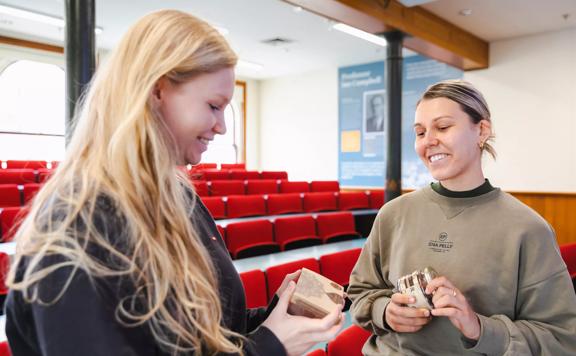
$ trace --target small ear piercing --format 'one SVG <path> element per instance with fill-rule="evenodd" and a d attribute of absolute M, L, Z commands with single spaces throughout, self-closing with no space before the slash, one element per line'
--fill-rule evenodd
<path fill-rule="evenodd" d="M 484 148 L 484 143 L 482 140 L 480 143 L 479 141 L 479 145 L 478 143 L 480 149 L 483 150 Z"/>

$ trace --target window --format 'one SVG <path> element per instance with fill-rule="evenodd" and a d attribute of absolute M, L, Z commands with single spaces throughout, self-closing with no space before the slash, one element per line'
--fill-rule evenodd
<path fill-rule="evenodd" d="M 60 160 L 64 157 L 65 143 L 64 135 L 65 131 L 65 79 L 64 70 L 56 65 L 27 60 L 19 60 L 7 66 L 0 74 L 0 160 L 12 159 Z"/>

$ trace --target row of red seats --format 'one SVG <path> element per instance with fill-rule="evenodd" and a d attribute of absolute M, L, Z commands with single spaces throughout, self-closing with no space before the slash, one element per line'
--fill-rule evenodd
<path fill-rule="evenodd" d="M 226 197 L 201 197 L 202 200 L 215 219 L 235 218 L 253 216 L 275 215 L 291 213 L 297 213 L 362 209 L 379 209 L 384 203 L 384 191 L 368 191 L 366 192 L 321 192 L 256 195 L 233 195 Z"/>
<path fill-rule="evenodd" d="M 42 185 L 38 183 L 30 183 L 22 185 L 14 184 L 0 184 L 0 208 L 5 207 L 19 207 L 24 205 L 30 201 L 35 195 Z"/>
<path fill-rule="evenodd" d="M 348 285 L 351 272 L 362 250 L 358 248 L 321 256 L 319 260 L 312 258 L 305 259 L 287 263 L 269 267 L 265 271 L 259 270 L 254 270 L 240 273 L 246 296 L 247 307 L 252 308 L 266 306 L 273 297 L 286 275 L 294 272 L 301 268 L 305 268 L 321 274 L 339 284 L 344 286 Z"/>
<path fill-rule="evenodd" d="M 317 349 L 307 354 L 307 356 L 362 356 L 362 348 L 365 343 L 372 334 L 372 333 L 356 325 L 352 325 L 347 328 L 338 334 L 335 339 L 331 341 L 326 345 L 326 349 Z"/>
<path fill-rule="evenodd" d="M 52 171 L 52 169 L 45 168 L 35 169 L 23 168 L 21 169 L 6 169 L 0 170 L 0 184 L 20 184 L 18 185 L 33 183 L 42 183 L 48 178 Z"/>
<path fill-rule="evenodd" d="M 187 170 L 197 170 L 195 171 L 202 170 L 211 170 L 218 169 L 218 164 L 216 163 L 201 163 L 194 166 L 189 165 L 187 166 L 183 166 L 182 169 Z M 221 163 L 219 168 L 224 170 L 226 169 L 243 170 L 247 169 L 244 163 L 240 163 L 232 164 Z"/>
<path fill-rule="evenodd" d="M 60 163 L 57 161 L 53 161 L 31 160 L 8 160 L 0 162 L 0 167 L 3 169 L 31 169 L 35 170 L 47 168 L 54 168 Z"/>
<path fill-rule="evenodd" d="M 278 218 L 272 221 L 267 219 L 244 221 L 229 224 L 224 228 L 218 226 L 221 234 L 232 257 L 237 258 L 242 258 L 263 255 L 298 248 L 351 239 L 360 238 L 360 234 L 356 231 L 354 217 L 349 211 L 319 215 L 315 218 L 311 215 Z"/>
<path fill-rule="evenodd" d="M 9 207 L 5 208 L 0 208 L 0 242 L 6 242 L 11 241 L 22 220 L 25 216 L 27 212 L 27 207 Z"/>
<path fill-rule="evenodd" d="M 302 181 L 294 181 L 271 179 L 254 180 L 250 179 L 246 180 L 238 180 L 192 181 L 198 195 L 203 196 L 216 196 L 264 194 L 273 194 L 319 192 L 338 192 L 340 188 L 338 181 L 314 181 L 310 182 Z"/>
<path fill-rule="evenodd" d="M 194 180 L 235 180 L 258 179 L 288 179 L 288 174 L 284 171 L 264 171 L 260 172 L 258 171 L 236 170 L 190 170 L 188 173 L 189 177 Z"/>

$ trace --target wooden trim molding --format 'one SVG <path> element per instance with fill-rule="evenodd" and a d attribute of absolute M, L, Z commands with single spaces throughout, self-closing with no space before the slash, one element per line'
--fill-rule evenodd
<path fill-rule="evenodd" d="M 404 41 L 404 46 L 414 51 L 464 70 L 483 69 L 489 67 L 489 43 L 441 18 L 419 6 L 407 7 L 395 0 L 283 0 L 289 3 L 303 8 L 324 17 L 353 26 L 367 32 L 377 34 L 396 29 L 408 34 Z"/>
<path fill-rule="evenodd" d="M 0 44 L 4 44 L 34 49 L 64 54 L 64 48 L 59 46 L 51 45 L 43 43 L 15 38 L 3 36 L 0 36 Z"/>

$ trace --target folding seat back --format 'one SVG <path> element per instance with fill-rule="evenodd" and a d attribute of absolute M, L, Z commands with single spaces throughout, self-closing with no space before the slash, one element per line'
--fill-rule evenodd
<path fill-rule="evenodd" d="M 267 295 L 266 276 L 264 272 L 260 270 L 253 270 L 249 271 L 240 273 L 240 277 L 244 288 L 246 299 L 246 308 L 254 308 L 263 307 L 267 306 Z"/>
<path fill-rule="evenodd" d="M 288 176 L 287 172 L 283 171 L 262 171 L 260 174 L 260 178 L 263 179 L 288 180 Z"/>
<path fill-rule="evenodd" d="M 192 170 L 204 170 L 213 169 L 217 169 L 218 167 L 216 163 L 201 163 L 192 167 Z"/>
<path fill-rule="evenodd" d="M 0 184 L 19 184 L 36 183 L 36 176 L 34 170 L 30 169 L 8 169 L 4 170 L 0 170 Z"/>
<path fill-rule="evenodd" d="M 216 180 L 210 182 L 210 186 L 209 191 L 211 196 L 218 196 L 241 195 L 245 195 L 245 182 L 242 180 Z"/>
<path fill-rule="evenodd" d="M 372 334 L 369 332 L 356 325 L 352 325 L 343 331 L 333 340 L 328 343 L 327 348 L 327 356 L 362 356 L 362 349 L 365 343 Z"/>
<path fill-rule="evenodd" d="M 7 242 L 12 240 L 22 221 L 25 217 L 29 209 L 18 207 L 9 207 L 7 208 L 3 208 L 0 212 L 0 234 L 2 242 Z"/>
<path fill-rule="evenodd" d="M 222 163 L 220 166 L 222 170 L 245 170 L 246 168 L 245 163 L 241 163 L 231 164 Z"/>
<path fill-rule="evenodd" d="M 561 255 L 563 259 L 567 266 L 568 271 L 572 278 L 576 278 L 576 242 L 572 243 L 569 243 L 561 245 L 560 248 Z"/>
<path fill-rule="evenodd" d="M 315 272 L 320 273 L 319 263 L 316 259 L 312 258 L 300 260 L 269 267 L 266 270 L 266 275 L 268 291 L 268 300 L 270 301 L 273 297 L 276 292 L 281 285 L 286 275 L 293 273 L 302 268 L 306 268 Z"/>
<path fill-rule="evenodd" d="M 267 196 L 267 210 L 269 215 L 274 215 L 292 213 L 299 213 L 303 212 L 302 198 L 300 193 L 289 193 L 287 194 L 271 194 Z"/>
<path fill-rule="evenodd" d="M 360 247 L 355 249 L 347 250 L 321 256 L 320 259 L 320 264 L 322 275 L 341 285 L 346 286 L 349 284 L 349 278 L 362 250 Z"/>
<path fill-rule="evenodd" d="M 204 170 L 202 173 L 202 179 L 204 180 L 211 181 L 226 180 L 231 179 L 230 176 L 230 172 L 227 170 Z"/>
<path fill-rule="evenodd" d="M 17 184 L 0 184 L 0 208 L 5 207 L 17 207 L 21 206 L 21 193 L 19 189 Z"/>
<path fill-rule="evenodd" d="M 191 182 L 193 183 L 194 189 L 197 195 L 202 197 L 210 195 L 209 194 L 208 185 L 206 181 L 200 180 L 195 180 Z"/>
<path fill-rule="evenodd" d="M 338 213 L 322 214 L 317 216 L 316 221 L 319 235 L 324 243 L 331 242 L 348 240 L 362 237 L 355 229 L 355 223 L 353 215 L 349 212 L 336 212 Z"/>
<path fill-rule="evenodd" d="M 30 184 L 25 184 L 23 187 L 23 191 L 24 203 L 26 204 L 30 202 L 34 197 L 43 185 L 36 183 L 32 183 Z"/>
<path fill-rule="evenodd" d="M 227 200 L 227 210 L 228 218 L 235 218 L 251 216 L 259 216 L 266 215 L 266 202 L 264 196 L 260 195 L 254 195 L 242 196 L 239 195 L 235 196 L 229 196 Z"/>
<path fill-rule="evenodd" d="M 385 197 L 385 191 L 383 190 L 373 190 L 369 191 L 369 196 L 370 208 L 373 209 L 379 209 L 384 205 Z"/>
<path fill-rule="evenodd" d="M 211 214 L 214 219 L 222 219 L 227 217 L 226 212 L 226 206 L 224 201 L 222 197 L 202 197 L 201 199 L 204 204 Z"/>
<path fill-rule="evenodd" d="M 340 189 L 339 182 L 337 181 L 312 181 L 310 184 L 310 191 L 313 192 L 338 192 Z"/>
<path fill-rule="evenodd" d="M 30 169 L 35 170 L 48 167 L 47 166 L 47 162 L 46 161 L 36 160 L 10 160 L 6 161 L 6 168 L 9 169 Z"/>
<path fill-rule="evenodd" d="M 45 183 L 49 178 L 52 174 L 54 170 L 52 169 L 44 168 L 42 169 L 38 169 L 37 174 L 37 178 L 39 183 Z"/>
<path fill-rule="evenodd" d="M 0 356 L 11 356 L 12 354 L 7 341 L 4 341 L 0 342 Z"/>
<path fill-rule="evenodd" d="M 305 193 L 310 191 L 309 183 L 304 181 L 291 181 L 281 180 L 280 185 L 280 193 Z"/>
<path fill-rule="evenodd" d="M 275 238 L 282 250 L 292 249 L 302 247 L 317 245 L 321 243 L 321 239 L 317 235 L 315 221 L 312 216 L 308 215 L 309 216 L 297 216 L 293 217 L 279 218 L 274 221 L 274 226 Z"/>
<path fill-rule="evenodd" d="M 340 210 L 369 209 L 370 206 L 368 194 L 365 192 L 340 192 L 338 197 L 339 207 Z"/>
<path fill-rule="evenodd" d="M 274 194 L 278 193 L 278 181 L 273 179 L 268 179 L 266 180 L 247 180 L 246 185 L 246 190 L 247 194 L 251 195 L 256 194 Z"/>
<path fill-rule="evenodd" d="M 8 293 L 8 289 L 5 283 L 8 272 L 10 265 L 10 259 L 9 255 L 3 252 L 0 252 L 0 296 L 4 296 Z"/>
<path fill-rule="evenodd" d="M 313 192 L 309 193 L 304 193 L 303 198 L 303 206 L 305 212 L 309 212 L 330 211 L 337 210 L 337 193 L 333 192 Z"/>
<path fill-rule="evenodd" d="M 256 171 L 236 170 L 231 170 L 230 173 L 230 179 L 243 180 L 247 180 L 260 179 L 260 172 Z"/>
<path fill-rule="evenodd" d="M 242 258 L 274 253 L 279 251 L 279 245 L 274 241 L 273 230 L 273 226 L 271 222 L 263 219 L 263 220 L 244 221 L 235 223 L 228 224 L 226 228 L 227 236 L 227 247 L 233 258 Z"/>

